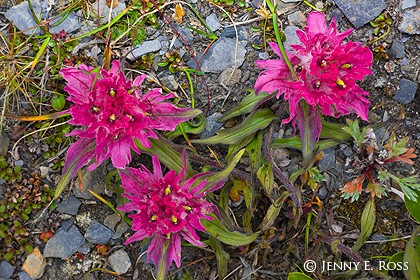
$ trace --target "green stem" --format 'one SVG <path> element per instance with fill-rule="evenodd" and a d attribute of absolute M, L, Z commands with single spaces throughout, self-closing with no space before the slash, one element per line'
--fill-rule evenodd
<path fill-rule="evenodd" d="M 308 109 L 308 105 L 306 101 L 302 100 L 299 105 L 300 106 L 302 107 L 305 123 L 305 131 L 304 136 L 303 134 L 304 139 L 302 139 L 302 152 L 303 158 L 305 163 L 307 163 L 311 156 L 313 152 L 314 143 L 312 143 L 311 136 L 310 138 L 312 128 L 310 127 L 309 122 Z"/>
<path fill-rule="evenodd" d="M 277 13 L 276 8 L 271 2 L 271 0 L 266 0 L 267 5 L 268 5 L 272 15 L 273 25 L 274 30 L 276 37 L 277 43 L 284 60 L 293 76 L 297 81 L 298 79 L 298 78 L 288 57 L 284 48 L 283 44 L 281 40 L 280 33 L 278 29 L 277 22 Z"/>

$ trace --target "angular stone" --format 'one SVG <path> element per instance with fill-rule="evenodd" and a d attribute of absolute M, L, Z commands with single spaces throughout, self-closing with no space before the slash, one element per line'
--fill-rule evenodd
<path fill-rule="evenodd" d="M 63 30 L 67 33 L 71 33 L 79 29 L 81 26 L 79 22 L 79 18 L 77 17 L 75 13 L 72 12 L 59 24 L 56 26 L 54 26 L 54 23 L 58 22 L 63 18 L 58 18 L 54 20 L 51 22 L 51 26 L 49 29 L 50 33 L 55 34 L 57 34 Z"/>
<path fill-rule="evenodd" d="M 417 8 L 405 11 L 403 14 L 403 18 L 401 23 L 398 28 L 399 28 L 399 30 L 405 33 L 412 34 L 420 34 L 420 7 L 417 7 Z"/>
<path fill-rule="evenodd" d="M 408 104 L 413 101 L 417 90 L 418 85 L 417 83 L 407 79 L 403 78 L 400 81 L 398 90 L 394 96 L 393 99 L 403 104 Z"/>
<path fill-rule="evenodd" d="M 394 40 L 390 49 L 389 55 L 391 59 L 397 58 L 398 59 L 403 58 L 406 54 L 404 48 L 404 44 L 402 41 L 402 40 L 397 39 L 395 40 Z"/>
<path fill-rule="evenodd" d="M 131 261 L 128 255 L 123 249 L 116 251 L 109 256 L 108 259 L 109 264 L 114 271 L 119 274 L 119 275 L 124 274 L 130 269 L 131 265 Z"/>
<path fill-rule="evenodd" d="M 150 41 L 146 41 L 132 50 L 126 57 L 130 60 L 134 60 L 142 56 L 142 55 L 150 53 L 159 51 L 161 49 L 161 45 L 159 37 L 155 39 Z"/>
<path fill-rule="evenodd" d="M 22 271 L 18 273 L 19 280 L 32 280 L 32 279 L 29 275 L 29 274 L 24 271 Z"/>
<path fill-rule="evenodd" d="M 93 221 L 86 231 L 85 236 L 86 239 L 90 242 L 94 244 L 106 244 L 114 234 L 114 232 L 110 229 L 102 224 L 96 221 Z"/>
<path fill-rule="evenodd" d="M 380 13 L 387 7 L 388 1 L 386 0 L 334 0 L 337 5 L 344 14 L 348 20 L 352 23 L 355 28 L 358 28 L 362 26 L 379 16 Z"/>
<path fill-rule="evenodd" d="M 180 47 L 184 45 L 184 41 L 188 44 L 192 44 L 194 40 L 194 35 L 191 30 L 178 26 L 180 25 L 174 24 L 174 28 L 178 31 L 179 35 L 181 36 L 183 40 L 182 40 L 179 38 L 176 39 L 174 45 L 172 45 L 176 48 Z"/>
<path fill-rule="evenodd" d="M 94 196 L 87 191 L 90 190 L 98 194 L 102 194 L 105 188 L 107 171 L 106 167 L 106 163 L 104 163 L 93 171 L 89 171 L 82 173 L 82 184 L 83 188 L 82 189 L 78 187 L 72 189 L 76 197 L 87 199 L 94 199 Z"/>
<path fill-rule="evenodd" d="M 28 256 L 23 265 L 22 268 L 32 279 L 36 279 L 41 278 L 45 270 L 46 265 L 46 261 L 42 255 L 38 247 L 36 247 L 32 253 Z"/>
<path fill-rule="evenodd" d="M 324 150 L 324 154 L 323 158 L 319 161 L 319 169 L 321 172 L 327 170 L 332 169 L 336 167 L 336 163 L 335 152 L 333 148 L 329 148 Z"/>
<path fill-rule="evenodd" d="M 3 260 L 0 264 L 0 278 L 4 278 L 7 279 L 11 278 L 15 269 L 10 263 L 5 260 Z"/>
<path fill-rule="evenodd" d="M 21 31 L 26 35 L 34 34 L 35 35 L 39 35 L 43 33 L 41 29 L 37 25 L 31 13 L 28 2 L 26 1 L 12 7 L 6 11 L 5 16 L 8 20 L 13 22 L 17 29 Z M 33 10 L 36 15 L 40 15 L 41 11 L 41 6 L 39 0 L 32 0 L 31 2 Z"/>
<path fill-rule="evenodd" d="M 238 40 L 241 41 L 248 41 L 249 37 L 249 35 L 248 31 L 245 27 L 241 26 L 240 26 L 236 28 L 238 35 Z M 220 35 L 221 38 L 229 38 L 236 39 L 236 35 L 235 28 L 233 27 L 228 27 L 224 29 L 223 30 Z"/>
<path fill-rule="evenodd" d="M 74 196 L 70 196 L 69 198 L 61 202 L 59 206 L 57 207 L 57 211 L 64 214 L 75 215 L 76 215 L 81 204 L 80 200 L 79 200 Z"/>
<path fill-rule="evenodd" d="M 113 230 L 115 233 L 112 237 L 112 239 L 117 239 L 121 237 L 130 227 L 125 221 L 120 222 L 122 218 L 115 214 L 113 214 L 108 216 L 107 216 L 104 221 L 104 225 Z"/>
<path fill-rule="evenodd" d="M 49 239 L 44 249 L 44 257 L 53 257 L 65 259 L 71 257 L 84 243 L 85 245 L 85 240 L 83 236 L 78 229 L 76 225 L 71 225 L 68 229 L 60 228 L 51 239 Z"/>
<path fill-rule="evenodd" d="M 223 83 L 226 86 L 232 86 L 240 82 L 242 73 L 241 69 L 227 68 L 220 74 L 219 79 L 218 78 L 219 83 Z"/>
<path fill-rule="evenodd" d="M 206 118 L 206 126 L 204 131 L 200 134 L 200 138 L 204 139 L 213 136 L 223 125 L 223 123 L 217 122 L 217 118 L 218 119 L 223 115 L 220 113 L 216 112 Z"/>
<path fill-rule="evenodd" d="M 235 60 L 235 52 L 236 40 L 229 38 L 219 38 L 219 40 L 210 47 L 202 59 L 201 66 L 201 71 L 208 73 L 208 72 L 215 73 L 222 73 L 225 69 L 234 67 L 236 68 L 240 67 L 244 63 L 246 51 L 245 44 L 241 41 L 238 42 Z"/>
<path fill-rule="evenodd" d="M 105 23 L 108 21 L 108 17 L 110 9 L 106 3 L 106 0 L 99 0 L 93 3 L 91 6 L 94 13 L 100 17 L 100 21 L 101 23 Z M 118 1 L 118 5 L 116 7 L 112 8 L 111 18 L 113 18 L 123 11 L 126 7 L 124 1 Z M 99 1 L 99 8 L 98 6 L 98 2 Z"/>
<path fill-rule="evenodd" d="M 402 11 L 403 10 L 414 7 L 415 5 L 416 7 L 416 0 L 402 0 L 401 7 Z"/>
<path fill-rule="evenodd" d="M 211 13 L 206 19 L 206 22 L 209 27 L 213 32 L 221 28 L 222 26 L 219 21 L 216 14 L 215 13 Z"/>
<path fill-rule="evenodd" d="M 284 43 L 284 48 L 289 51 L 292 51 L 291 45 L 296 45 L 300 44 L 300 41 L 296 33 L 297 30 L 301 30 L 298 27 L 294 26 L 288 26 L 284 29 L 286 40 Z"/>
<path fill-rule="evenodd" d="M 297 11 L 287 16 L 288 20 L 291 25 L 296 25 L 302 27 L 306 24 L 306 18 L 304 14 L 300 11 Z"/>

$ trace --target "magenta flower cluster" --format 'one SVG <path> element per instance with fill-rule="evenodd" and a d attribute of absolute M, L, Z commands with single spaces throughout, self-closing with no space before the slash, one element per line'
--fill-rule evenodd
<path fill-rule="evenodd" d="M 343 44 L 343 40 L 352 32 L 352 28 L 342 33 L 338 33 L 334 18 L 327 27 L 324 14 L 319 12 L 313 12 L 308 15 L 305 31 L 298 30 L 297 35 L 300 40 L 300 44 L 291 46 L 293 53 L 287 52 L 288 57 L 293 67 L 297 77 L 294 77 L 283 59 L 273 60 L 262 60 L 256 61 L 257 67 L 265 69 L 260 75 L 256 82 L 255 87 L 257 93 L 262 91 L 270 93 L 277 92 L 277 98 L 284 94 L 284 100 L 288 101 L 290 110 L 290 117 L 284 120 L 283 123 L 296 122 L 300 114 L 299 102 L 304 99 L 310 106 L 310 110 L 318 110 L 324 115 L 337 117 L 351 113 L 356 113 L 364 120 L 368 120 L 369 101 L 365 98 L 368 94 L 357 85 L 355 81 L 363 79 L 366 75 L 370 74 L 373 57 L 368 47 L 364 47 L 358 42 L 349 41 Z M 275 43 L 269 43 L 274 52 L 281 57 L 279 46 Z M 321 124 L 318 113 L 318 119 L 315 121 L 320 128 Z"/>
<path fill-rule="evenodd" d="M 67 82 L 65 89 L 69 94 L 68 100 L 74 103 L 68 111 L 73 118 L 68 123 L 83 127 L 70 133 L 80 138 L 69 149 L 64 170 L 71 170 L 71 178 L 77 174 L 77 170 L 90 163 L 88 169 L 93 170 L 109 157 L 114 166 L 120 169 L 122 187 L 127 191 L 123 195 L 131 201 L 119 209 L 130 213 L 135 234 L 127 240 L 126 244 L 149 237 L 153 237 L 148 249 L 148 259 L 153 261 L 158 271 L 166 274 L 173 260 L 179 268 L 181 259 L 181 237 L 197 246 L 204 246 L 195 230 L 205 231 L 199 219 L 212 219 L 208 214 L 214 205 L 206 201 L 204 189 L 207 183 L 202 177 L 207 173 L 198 174 L 188 179 L 186 177 L 186 161 L 184 153 L 184 167 L 178 175 L 173 169 L 163 176 L 158 157 L 154 155 L 152 160 L 154 168 L 153 174 L 143 166 L 139 169 L 125 167 L 131 160 L 131 150 L 141 153 L 135 142 L 138 140 L 146 148 L 152 147 L 149 138 L 159 138 L 154 130 L 174 130 L 177 125 L 198 115 L 200 111 L 195 109 L 179 108 L 168 102 L 175 95 L 171 94 L 163 95 L 161 88 L 152 89 L 145 94 L 140 87 L 146 76 L 139 76 L 133 81 L 127 80 L 122 71 L 119 62 L 114 61 L 109 71 L 102 68 L 98 71 L 85 65 L 63 69 L 60 73 Z M 216 183 L 216 188 L 222 186 Z"/>
<path fill-rule="evenodd" d="M 128 212 L 135 211 L 128 216 L 133 220 L 132 228 L 136 233 L 125 241 L 125 245 L 148 237 L 152 237 L 148 250 L 148 260 L 152 260 L 158 266 L 163 266 L 166 271 L 173 262 L 180 268 L 181 254 L 181 237 L 196 246 L 204 246 L 197 235 L 196 230 L 205 231 L 204 227 L 200 224 L 200 219 L 212 220 L 207 214 L 211 213 L 214 205 L 206 201 L 203 189 L 207 185 L 207 180 L 200 180 L 205 174 L 199 174 L 186 180 L 186 165 L 184 156 L 184 166 L 178 175 L 175 170 L 170 170 L 163 177 L 158 157 L 153 155 L 154 172 L 153 173 L 143 166 L 139 169 L 127 168 L 121 171 L 122 187 L 126 190 L 124 195 L 131 201 L 118 209 Z"/>
<path fill-rule="evenodd" d="M 101 69 L 95 73 L 93 68 L 82 64 L 78 67 L 64 68 L 60 73 L 67 82 L 65 89 L 70 95 L 68 99 L 75 104 L 68 109 L 72 117 L 68 123 L 84 127 L 70 133 L 81 138 L 73 146 L 86 145 L 86 138 L 96 143 L 94 152 L 96 161 L 89 166 L 90 171 L 100 165 L 105 159 L 110 158 L 114 166 L 118 168 L 124 168 L 131 160 L 131 150 L 141 153 L 135 143 L 136 138 L 145 148 L 151 148 L 150 138 L 159 138 L 154 130 L 174 130 L 179 123 L 186 121 L 199 114 L 200 111 L 186 108 L 179 108 L 165 101 L 175 96 L 171 94 L 163 95 L 160 88 L 151 89 L 148 93 L 142 93 L 140 86 L 147 76 L 141 75 L 133 81 L 127 80 L 120 68 L 120 62 L 114 61 L 110 70 Z"/>

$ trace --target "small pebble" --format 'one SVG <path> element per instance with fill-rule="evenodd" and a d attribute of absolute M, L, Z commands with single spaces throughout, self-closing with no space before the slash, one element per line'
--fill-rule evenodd
<path fill-rule="evenodd" d="M 10 263 L 5 260 L 3 260 L 0 264 L 0 278 L 4 278 L 7 279 L 11 278 L 15 269 Z"/>
<path fill-rule="evenodd" d="M 418 87 L 417 83 L 407 79 L 403 78 L 400 81 L 398 90 L 394 96 L 393 99 L 403 104 L 408 104 L 413 101 Z"/>
<path fill-rule="evenodd" d="M 84 237 L 90 242 L 94 244 L 106 244 L 114 234 L 112 230 L 96 221 L 93 221 L 86 231 L 85 235 Z"/>
<path fill-rule="evenodd" d="M 131 261 L 127 253 L 123 250 L 118 250 L 111 254 L 108 258 L 108 260 L 109 264 L 114 271 L 119 274 L 119 275 L 124 274 L 130 269 L 131 265 Z"/>
<path fill-rule="evenodd" d="M 36 279 L 41 278 L 45 270 L 46 265 L 46 261 L 40 251 L 38 247 L 37 246 L 29 256 L 28 256 L 23 265 L 22 268 L 32 279 Z"/>

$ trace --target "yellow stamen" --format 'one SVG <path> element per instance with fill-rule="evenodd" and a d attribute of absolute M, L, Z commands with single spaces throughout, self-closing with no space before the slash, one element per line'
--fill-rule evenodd
<path fill-rule="evenodd" d="M 119 138 L 119 134 L 115 134 L 117 135 L 114 135 L 114 140 L 117 140 Z"/>
<path fill-rule="evenodd" d="M 170 239 L 170 233 L 168 233 L 167 235 L 166 233 L 166 238 L 169 239 Z"/>
<path fill-rule="evenodd" d="M 348 63 L 344 63 L 346 64 L 342 64 L 341 67 L 341 68 L 346 69 L 350 69 L 352 66 L 352 64 Z"/>
<path fill-rule="evenodd" d="M 172 222 L 176 224 L 178 221 L 178 219 L 174 216 L 171 217 Z"/>
<path fill-rule="evenodd" d="M 156 221 L 157 217 L 154 213 L 154 216 L 153 214 L 150 220 L 152 221 Z"/>
<path fill-rule="evenodd" d="M 143 116 L 151 116 L 151 114 L 147 112 L 142 113 L 145 115 Z"/>
<path fill-rule="evenodd" d="M 336 84 L 342 87 L 342 88 L 346 88 L 346 84 L 342 81 L 344 80 L 338 79 L 337 78 Z"/>
<path fill-rule="evenodd" d="M 183 206 L 184 210 L 189 211 L 193 210 L 192 209 L 191 207 L 187 206 Z"/>
<path fill-rule="evenodd" d="M 110 89 L 109 94 L 110 94 L 112 98 L 113 97 L 117 94 L 116 93 L 114 89 Z"/>
<path fill-rule="evenodd" d="M 327 62 L 324 60 L 321 61 L 321 66 L 324 67 L 328 66 L 327 65 Z"/>
<path fill-rule="evenodd" d="M 95 112 L 99 112 L 100 110 L 100 108 L 96 106 L 93 106 L 92 110 Z"/>
<path fill-rule="evenodd" d="M 130 114 L 126 114 L 126 115 L 132 122 L 133 118 Z"/>
<path fill-rule="evenodd" d="M 111 114 L 113 115 L 109 115 L 111 116 L 109 117 L 111 121 L 115 121 L 116 119 L 116 118 L 115 114 Z"/>
<path fill-rule="evenodd" d="M 165 188 L 165 194 L 168 195 L 171 193 L 171 186 L 167 186 L 167 188 Z"/>
<path fill-rule="evenodd" d="M 134 90 L 133 89 L 129 89 L 127 92 L 129 93 L 127 94 L 131 94 L 129 95 L 133 94 Z"/>

